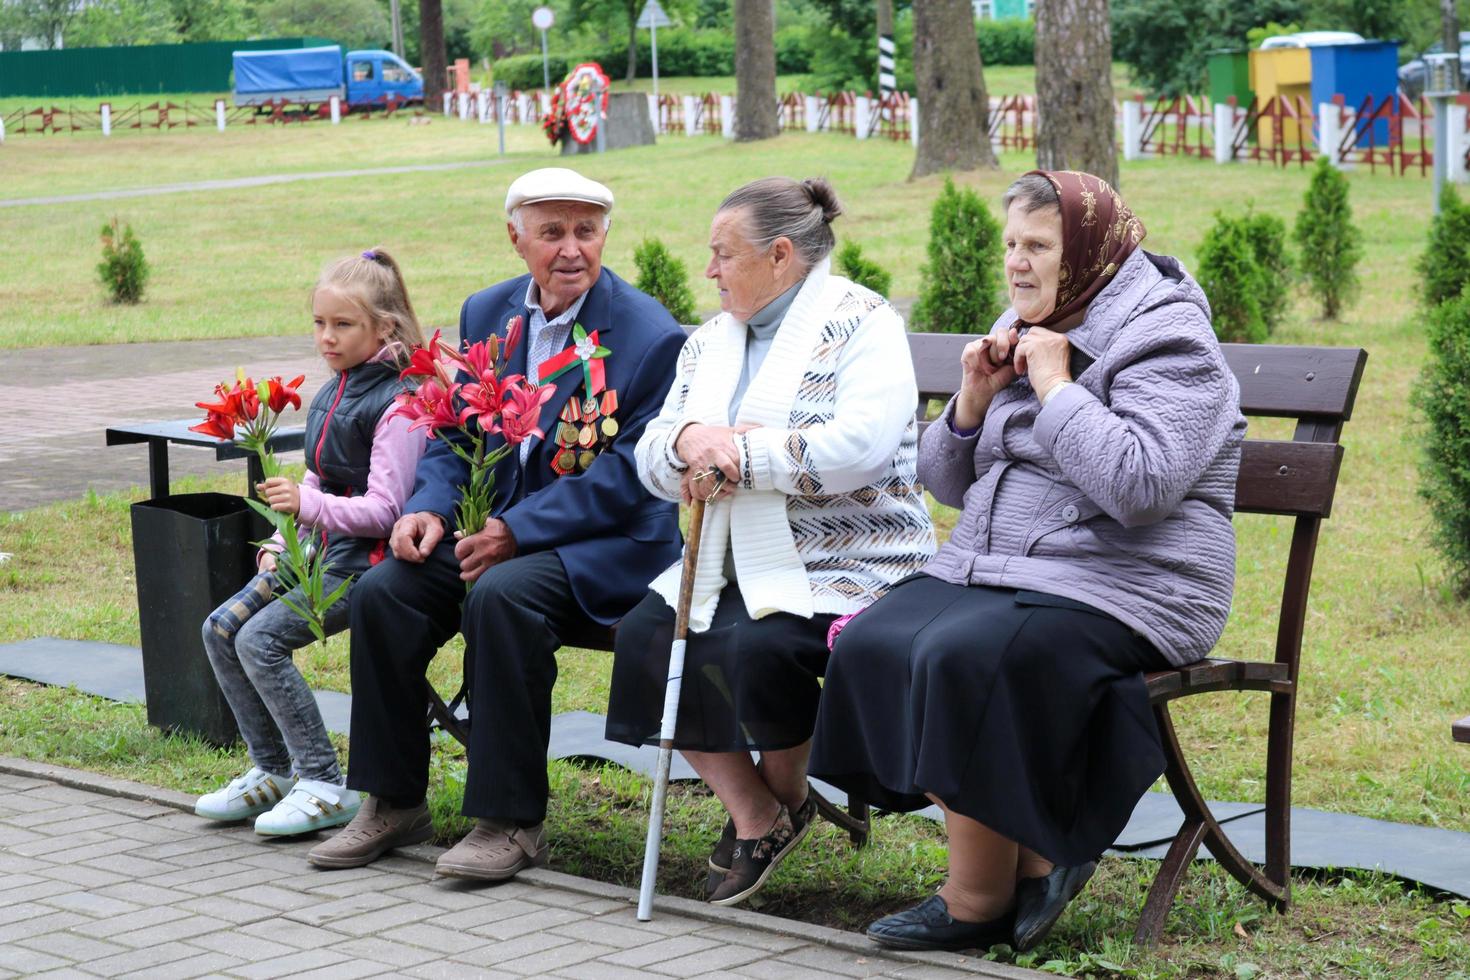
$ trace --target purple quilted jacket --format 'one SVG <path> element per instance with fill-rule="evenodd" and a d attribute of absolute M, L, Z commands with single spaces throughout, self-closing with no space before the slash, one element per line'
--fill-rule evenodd
<path fill-rule="evenodd" d="M 945 581 L 1039 591 L 1082 601 L 1109 613 L 1149 639 L 1172 664 L 1183 665 L 1208 655 L 1223 629 L 1232 598 L 1236 547 L 1231 516 L 1245 422 L 1239 411 L 1239 388 L 1213 334 L 1206 295 L 1175 259 L 1138 250 L 1126 260 L 1115 279 L 1094 299 L 1082 324 L 1068 332 L 1069 343 L 1093 362 L 1041 409 L 1029 382 L 1022 377 L 994 398 L 978 433 L 963 439 L 951 429 L 953 401 L 922 437 L 917 476 L 940 502 L 963 509 L 958 525 L 924 571 Z M 1016 316 L 1007 311 L 993 329 L 1009 328 Z"/>

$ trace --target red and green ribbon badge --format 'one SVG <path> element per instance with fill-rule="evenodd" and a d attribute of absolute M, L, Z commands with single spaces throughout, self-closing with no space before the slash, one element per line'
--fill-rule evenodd
<path fill-rule="evenodd" d="M 568 348 L 538 365 L 538 384 L 545 384 L 579 367 L 583 370 L 587 395 L 597 395 L 605 389 L 605 367 L 603 361 L 610 353 L 609 349 L 599 345 L 597 330 L 588 334 L 579 323 L 573 326 L 573 343 Z"/>

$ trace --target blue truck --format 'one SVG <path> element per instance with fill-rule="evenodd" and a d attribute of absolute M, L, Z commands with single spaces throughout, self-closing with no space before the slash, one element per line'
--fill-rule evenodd
<path fill-rule="evenodd" d="M 346 107 L 375 107 L 393 103 L 423 102 L 423 84 L 420 74 L 391 52 L 383 50 L 359 50 L 343 53 L 339 45 L 312 48 L 233 52 L 234 78 L 233 101 L 236 106 L 259 106 L 281 102 L 310 105 L 326 103 L 335 94 Z"/>

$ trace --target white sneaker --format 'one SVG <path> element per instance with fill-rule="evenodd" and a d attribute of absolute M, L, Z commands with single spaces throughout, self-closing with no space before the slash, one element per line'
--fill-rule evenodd
<path fill-rule="evenodd" d="M 257 834 L 275 836 L 299 835 L 346 824 L 357 814 L 362 802 L 361 796 L 355 791 L 342 786 L 315 780 L 299 780 L 285 798 L 278 803 L 270 811 L 259 815 L 254 826 Z"/>
<path fill-rule="evenodd" d="M 199 816 L 218 821 L 235 821 L 255 817 L 266 812 L 286 797 L 297 781 L 294 776 L 273 775 L 253 766 L 248 772 L 232 781 L 222 789 L 201 796 L 197 801 L 195 811 Z"/>

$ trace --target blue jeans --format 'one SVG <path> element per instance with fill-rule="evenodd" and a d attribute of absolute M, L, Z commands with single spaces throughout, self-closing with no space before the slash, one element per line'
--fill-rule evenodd
<path fill-rule="evenodd" d="M 207 619 L 202 628 L 204 646 L 221 689 L 232 710 L 254 766 L 282 777 L 294 771 L 297 777 L 342 785 L 343 778 L 314 696 L 292 661 L 293 652 L 315 640 L 308 623 L 279 599 L 268 598 L 275 581 L 273 574 L 259 575 Z M 344 630 L 349 622 L 350 585 L 348 592 L 328 609 L 324 626 L 327 636 Z M 345 578 L 326 573 L 323 594 L 330 594 Z M 288 594 L 293 602 L 304 605 L 299 588 Z"/>

